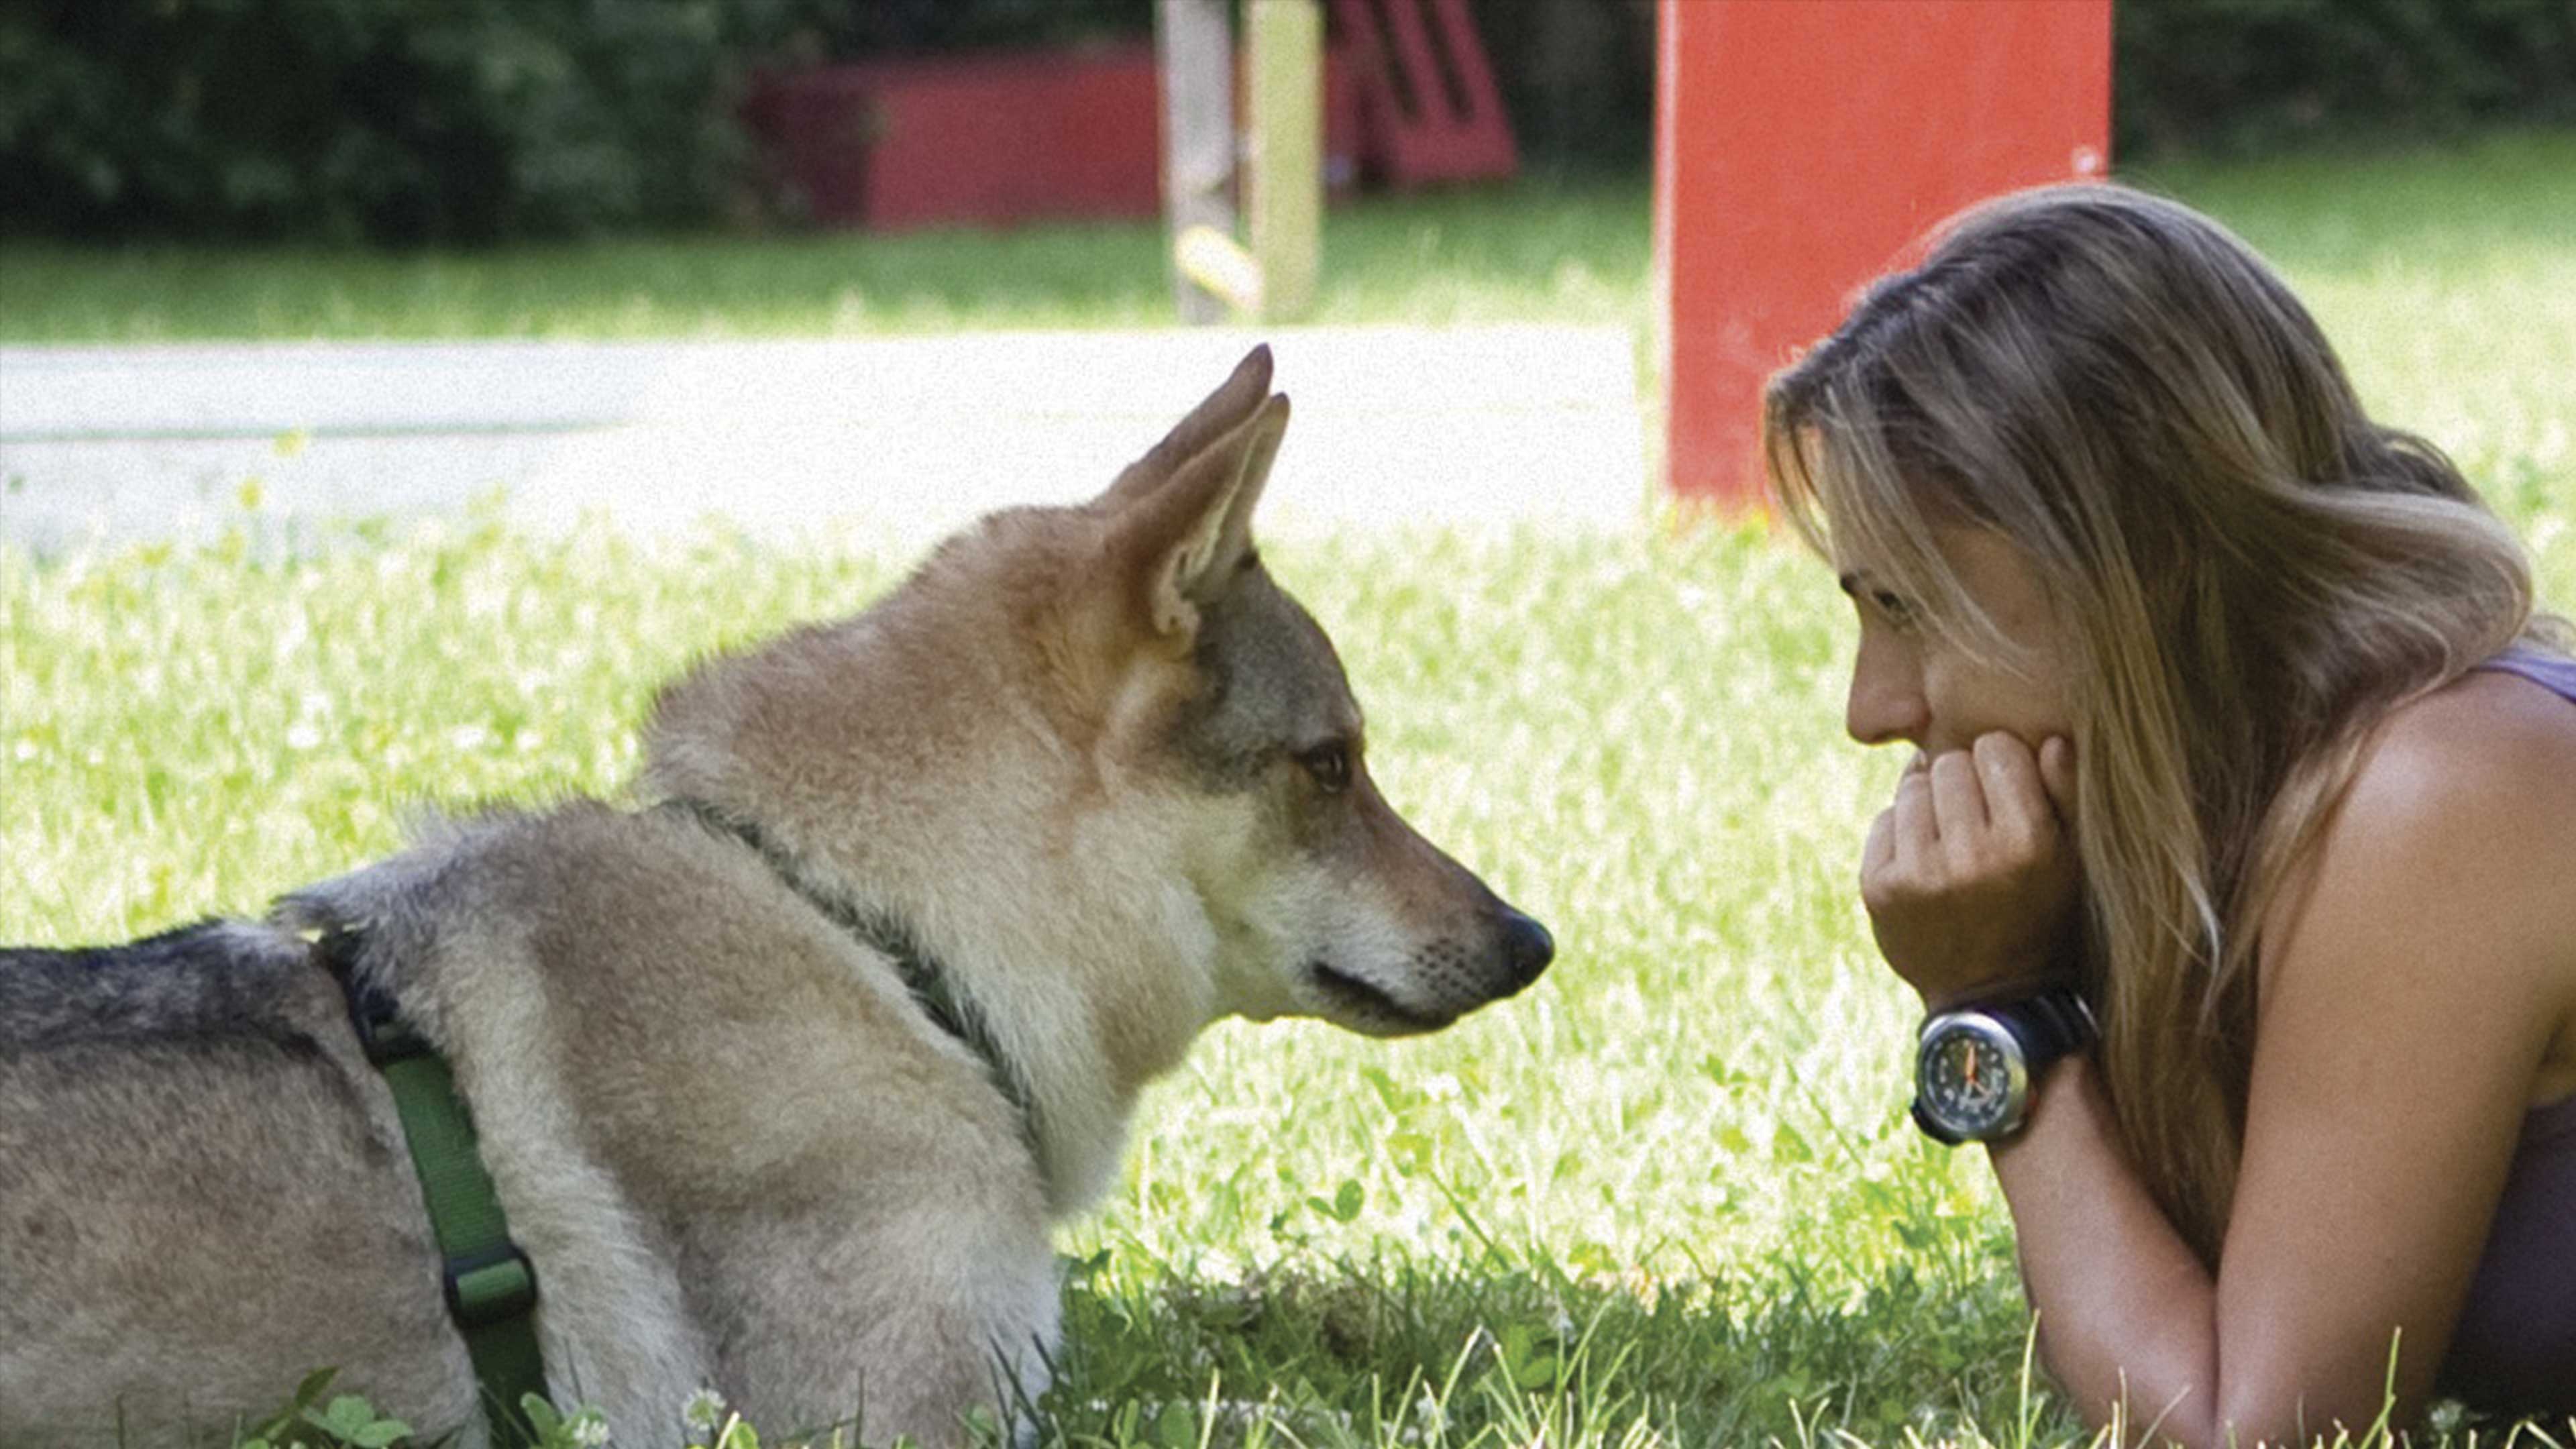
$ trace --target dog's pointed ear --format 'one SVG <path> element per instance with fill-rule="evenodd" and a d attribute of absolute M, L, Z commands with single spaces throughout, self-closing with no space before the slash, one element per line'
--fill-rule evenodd
<path fill-rule="evenodd" d="M 1125 468 L 1098 500 L 1099 505 L 1114 507 L 1155 490 L 1171 478 L 1178 469 L 1246 421 L 1268 395 L 1273 367 L 1269 346 L 1258 345 L 1240 361 L 1229 378 L 1202 401 L 1153 448 Z"/>
<path fill-rule="evenodd" d="M 1114 577 L 1121 581 L 1151 636 L 1187 643 L 1195 636 L 1201 605 L 1216 597 L 1242 568 L 1254 559 L 1249 523 L 1266 481 L 1290 415 L 1287 397 L 1273 394 L 1249 417 L 1180 464 L 1162 488 L 1126 502 L 1111 521 L 1106 543 Z"/>

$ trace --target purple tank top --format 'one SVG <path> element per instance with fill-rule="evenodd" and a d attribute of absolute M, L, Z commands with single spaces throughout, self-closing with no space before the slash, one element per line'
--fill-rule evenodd
<path fill-rule="evenodd" d="M 2439 1390 L 2476 1406 L 2520 1413 L 2576 1413 L 2576 1096 L 2535 1109 L 2528 1114 L 2469 1294 L 2438 1380 Z M 2517 647 L 2480 666 L 2529 679 L 2576 704 L 2576 662 Z"/>

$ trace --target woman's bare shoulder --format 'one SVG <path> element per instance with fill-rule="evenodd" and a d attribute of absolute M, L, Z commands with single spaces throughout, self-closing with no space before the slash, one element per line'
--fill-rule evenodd
<path fill-rule="evenodd" d="M 2371 941 L 2412 939 L 2429 930 L 2443 941 L 2443 972 L 2453 983 L 2520 999 L 2563 1024 L 2548 1055 L 2557 1071 L 2576 1070 L 2576 870 L 2576 705 L 2528 680 L 2501 672 L 2477 672 L 2393 711 L 2367 741 L 2345 795 L 2327 823 L 2300 881 L 2267 926 L 2266 977 L 2280 961 L 2268 947 L 2276 928 L 2283 943 L 2330 937 L 2340 942 L 2338 973 L 2360 965 Z M 2298 919 L 2310 909 L 2333 912 L 2336 922 Z M 2391 959 L 2390 970 L 2419 969 Z"/>
<path fill-rule="evenodd" d="M 2509 821 L 2561 827 L 2552 834 L 2563 847 L 2576 848 L 2576 820 L 2566 808 L 2576 801 L 2576 703 L 2520 676 L 2497 671 L 2477 671 L 2392 711 L 2366 743 L 2334 830 L 2451 826 L 2472 831 Z"/>
<path fill-rule="evenodd" d="M 2305 860 L 2265 923 L 2267 946 L 2304 934 L 2302 915 L 2319 902 L 2334 902 L 2339 910 L 2414 916 L 2437 908 L 2528 941 L 2567 943 L 2556 967 L 2576 994 L 2576 875 L 2576 705 L 2519 676 L 2480 671 L 2393 710 L 2366 739 L 2350 782 Z"/>

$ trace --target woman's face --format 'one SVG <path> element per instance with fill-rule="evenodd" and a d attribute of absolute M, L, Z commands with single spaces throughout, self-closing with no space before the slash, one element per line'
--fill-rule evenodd
<path fill-rule="evenodd" d="M 1839 582 L 1858 610 L 1861 632 L 1845 713 L 1848 732 L 1863 745 L 1906 741 L 1930 756 L 1966 748 L 1981 734 L 2004 730 L 2036 750 L 2049 735 L 2073 736 L 2067 705 L 2062 630 L 2036 575 L 2020 552 L 1997 533 L 1976 527 L 1937 528 L 1934 544 L 1970 598 L 1984 610 L 2025 662 L 2018 670 L 1978 659 L 1918 622 L 1919 602 L 1892 593 L 1863 559 L 1843 562 Z"/>

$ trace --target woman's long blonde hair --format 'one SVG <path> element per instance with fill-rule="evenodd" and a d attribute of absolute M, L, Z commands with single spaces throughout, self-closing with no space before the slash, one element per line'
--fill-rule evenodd
<path fill-rule="evenodd" d="M 1877 283 L 1831 336 L 1768 383 L 1764 459 L 1787 517 L 1827 557 L 1860 557 L 1923 610 L 1923 626 L 1986 658 L 2012 661 L 1930 543 L 1935 525 L 1981 525 L 2009 538 L 2035 568 L 2067 633 L 2067 696 L 2079 769 L 2077 841 L 2087 886 L 2082 977 L 2105 1028 L 2099 1063 L 2127 1150 L 2164 1209 L 2206 1263 L 2215 1264 L 2236 1177 L 2252 1051 L 2259 923 L 2347 784 L 2367 730 L 2393 706 L 2454 679 L 2534 626 L 2527 557 L 2438 448 L 2367 418 L 2327 340 L 2288 289 L 2242 241 L 2186 207 L 2115 185 L 2081 184 L 2016 193 L 1969 210 L 1940 229 L 1923 264 Z"/>

